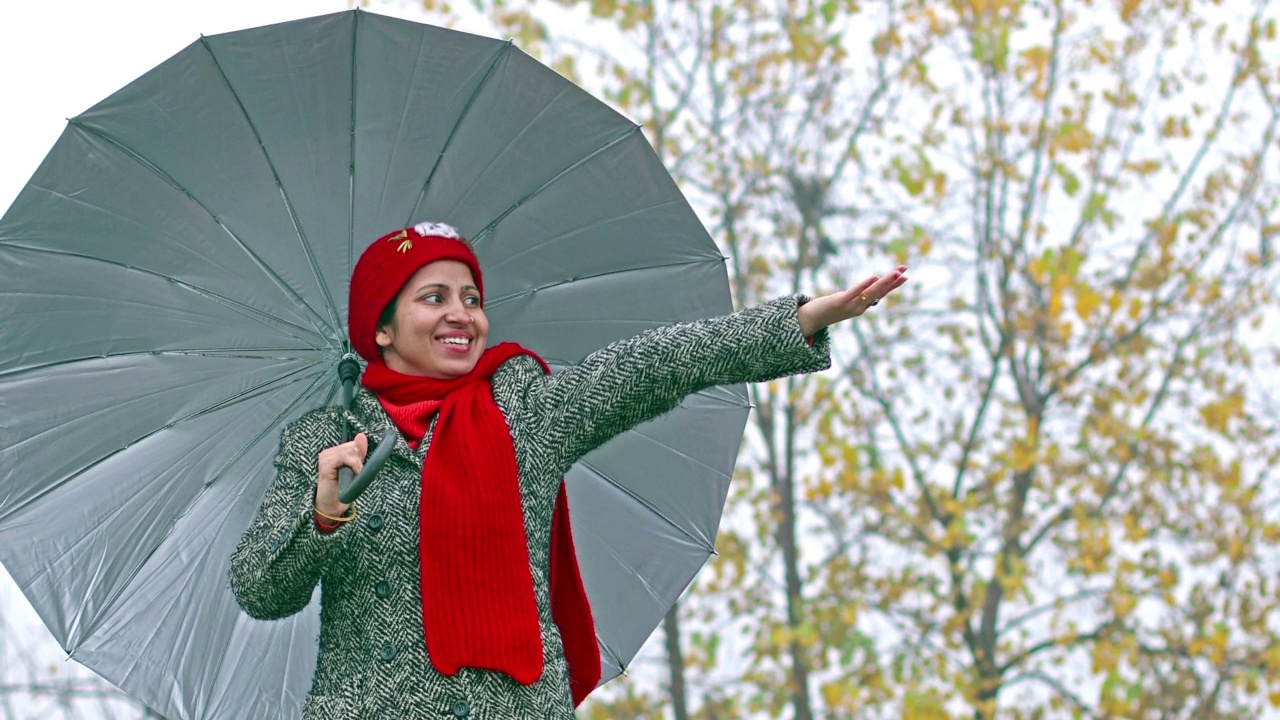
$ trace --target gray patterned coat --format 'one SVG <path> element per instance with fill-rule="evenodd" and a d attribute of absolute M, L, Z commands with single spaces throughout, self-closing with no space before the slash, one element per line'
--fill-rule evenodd
<path fill-rule="evenodd" d="M 465 668 L 451 678 L 440 674 L 430 665 L 424 640 L 419 577 L 418 528 L 421 468 L 431 429 L 416 452 L 401 441 L 385 467 L 358 502 L 358 519 L 326 535 L 315 530 L 312 513 L 317 457 L 322 449 L 345 442 L 343 416 L 357 430 L 378 438 L 391 422 L 371 392 L 360 390 L 351 413 L 332 408 L 314 410 L 284 429 L 276 462 L 277 477 L 231 559 L 231 585 L 240 605 L 254 618 L 276 620 L 305 608 L 317 582 L 321 583 L 321 628 L 317 666 L 303 712 L 303 720 L 418 720 L 463 717 L 479 720 L 572 719 L 574 715 L 560 636 L 551 615 L 548 577 L 551 520 L 559 482 L 573 463 L 615 435 L 673 409 L 684 396 L 713 385 L 762 381 L 830 366 L 825 332 L 810 346 L 803 340 L 796 317 L 797 297 L 784 298 L 724 317 L 663 327 L 611 345 L 549 377 L 530 356 L 518 356 L 501 365 L 492 379 L 493 395 L 510 428 L 516 456 L 529 555 L 544 650 L 544 673 L 536 683 L 524 687 L 500 672 Z"/>

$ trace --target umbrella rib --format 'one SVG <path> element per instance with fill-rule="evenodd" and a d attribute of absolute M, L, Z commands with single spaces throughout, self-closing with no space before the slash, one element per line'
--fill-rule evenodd
<path fill-rule="evenodd" d="M 720 469 L 713 466 L 704 461 L 685 453 L 665 444 L 660 440 L 645 434 L 638 428 L 634 428 L 628 432 L 634 435 L 673 453 L 676 455 L 704 468 L 711 474 L 717 475 L 728 479 Z M 728 405 L 745 410 L 746 408 L 740 405 L 727 403 L 724 403 Z M 685 409 L 683 403 L 676 409 Z M 702 397 L 707 398 L 712 397 L 707 395 Z M 717 402 L 725 402 L 722 399 Z M 714 552 L 714 548 L 709 551 Z"/>
<path fill-rule="evenodd" d="M 161 538 L 125 580 L 119 584 L 119 588 L 103 605 L 98 617 L 105 619 L 131 581 L 138 575 L 173 532 L 178 520 L 194 507 L 207 490 L 223 476 L 231 466 L 245 454 L 252 447 L 276 427 L 278 423 L 298 406 L 322 380 L 323 375 L 318 376 L 283 409 L 268 422 L 263 424 L 263 428 L 249 441 L 241 446 L 232 458 L 221 467 L 181 514 L 177 516 Z M 96 626 L 87 628 L 89 634 L 96 630 Z M 229 519 L 229 515 L 223 517 L 223 522 Z"/>
<path fill-rule="evenodd" d="M 624 675 L 627 663 L 622 659 L 621 654 L 610 647 L 597 629 L 596 636 L 598 645 L 605 650 L 610 658 Z M 608 553 L 612 560 L 625 567 L 626 563 L 614 552 L 600 535 L 589 528 L 584 528 L 586 532 L 591 534 L 596 541 L 595 545 Z M 641 580 L 650 596 L 661 603 L 662 599 L 657 597 L 647 583 L 643 583 L 643 578 L 637 572 L 636 577 Z"/>
<path fill-rule="evenodd" d="M 564 241 L 591 230 L 634 217 L 639 216 L 654 210 L 679 203 L 676 199 L 668 199 L 661 202 L 632 210 L 626 213 L 615 215 L 582 225 L 572 230 L 546 238 L 541 242 L 529 245 L 517 252 L 505 255 L 501 258 L 486 264 L 486 271 L 509 264 L 527 255 L 543 252 L 547 246 Z"/>
<path fill-rule="evenodd" d="M 301 393 L 283 410 L 274 417 L 269 423 L 265 423 L 263 433 L 261 433 L 248 443 L 237 453 L 240 457 L 250 447 L 261 439 L 263 434 L 276 425 L 285 417 L 306 397 L 311 393 L 320 377 Z M 222 666 L 227 658 L 225 652 L 218 655 L 213 668 L 213 677 L 219 677 Z M 321 406 L 329 406 L 336 393 L 336 387 L 332 384 Z M 149 561 L 151 556 L 159 549 L 158 545 L 148 556 L 140 566 L 138 572 Z M 230 520 L 231 516 L 229 512 L 223 516 L 220 524 L 224 525 Z M 218 473 L 219 478 L 232 463 L 227 463 Z M 230 642 L 230 636 L 226 636 L 227 642 Z"/>
<path fill-rule="evenodd" d="M 275 164 L 270 155 L 259 131 L 249 114 L 238 92 L 230 80 L 206 38 L 202 36 L 200 40 L 237 104 L 262 153 L 264 159 L 272 175 L 296 234 L 298 241 L 323 297 L 334 329 L 342 327 L 334 300 L 323 277 L 309 243 L 299 221 L 295 208 L 282 182 Z"/>
<path fill-rule="evenodd" d="M 296 290 L 291 286 L 251 249 L 243 241 L 238 235 L 225 225 L 215 213 L 169 174 L 137 152 L 117 139 L 96 128 L 84 124 L 77 119 L 72 119 L 68 123 L 82 131 L 95 136 L 118 148 L 136 162 L 151 171 L 174 188 L 183 194 L 206 213 L 264 273 L 279 288 L 297 305 L 312 315 L 323 324 L 324 320 Z M 323 335 L 318 328 L 316 334 Z M 337 323 L 332 327 L 341 327 Z"/>
<path fill-rule="evenodd" d="M 349 220 L 346 268 L 354 268 L 355 260 L 354 248 L 355 238 L 356 197 L 355 178 L 357 110 L 357 49 L 360 25 L 362 14 L 357 7 L 353 16 L 351 45 L 350 104 L 349 133 Z M 350 351 L 349 340 L 344 340 L 344 350 Z"/>
<path fill-rule="evenodd" d="M 580 459 L 579 464 L 588 469 L 618 490 L 623 493 L 677 530 L 682 535 L 690 540 L 701 549 L 711 554 L 715 554 L 714 547 L 710 547 L 703 538 L 696 537 L 684 528 L 666 516 L 659 510 L 645 499 L 630 489 L 616 481 L 597 467 Z"/>
<path fill-rule="evenodd" d="M 280 331 L 301 342 L 307 342 L 304 338 L 292 332 L 287 332 L 280 325 L 326 340 L 325 336 L 316 329 L 308 328 L 256 309 L 200 286 L 144 268 L 107 259 L 59 249 L 30 247 L 8 243 L 0 242 L 0 246 L 6 246 L 11 248 L 30 252 L 68 256 L 138 272 L 167 281 L 193 293 L 214 301 L 244 316 L 276 331 Z M 322 351 L 326 349 L 307 343 L 310 348 L 317 351 Z"/>
<path fill-rule="evenodd" d="M 496 53 L 485 73 L 467 101 L 450 131 L 434 163 L 425 180 L 421 191 L 404 224 L 406 226 L 413 223 L 414 216 L 424 199 L 430 184 L 453 140 L 477 98 L 492 76 L 499 63 L 510 51 L 513 46 L 512 40 L 506 40 Z"/>
<path fill-rule="evenodd" d="M 214 411 L 236 404 L 261 393 L 265 388 L 311 368 L 317 364 L 312 362 L 283 374 L 265 381 L 233 398 L 221 401 L 147 432 L 121 447 L 101 457 L 82 468 L 43 489 L 23 502 L 12 507 L 6 512 L 0 515 L 0 519 L 9 516 L 73 481 L 129 447 L 189 420 L 194 419 Z M 319 382 L 318 377 L 312 383 Z"/>
<path fill-rule="evenodd" d="M 478 243 L 491 233 L 497 225 L 527 202 L 535 197 L 562 178 L 590 161 L 640 132 L 642 128 L 638 125 L 634 125 L 596 149 L 579 159 L 550 178 L 537 188 L 518 200 L 476 234 L 472 241 Z"/>
<path fill-rule="evenodd" d="M 589 275 L 575 276 L 567 279 L 551 282 L 526 290 L 502 296 L 486 302 L 485 306 L 486 310 L 495 306 L 514 301 L 547 290 L 552 289 L 581 280 L 596 279 L 630 273 L 658 269 L 703 264 L 710 262 L 718 262 L 723 264 L 725 258 L 717 258 L 714 260 L 702 259 L 643 266 L 641 267 L 627 268 Z"/>
<path fill-rule="evenodd" d="M 279 359 L 283 360 L 300 359 L 295 356 L 287 355 L 282 356 L 276 353 L 295 352 L 301 350 L 314 350 L 322 352 L 313 348 L 282 347 L 266 347 L 244 348 L 237 347 L 227 348 L 207 348 L 175 349 L 151 351 L 159 355 L 174 355 L 242 359 Z"/>
<path fill-rule="evenodd" d="M 7 380 L 30 373 L 40 372 L 58 367 L 74 365 L 81 363 L 131 357 L 174 355 L 180 356 L 243 359 L 267 360 L 280 359 L 297 359 L 292 357 L 264 354 L 268 352 L 286 352 L 299 350 L 299 348 L 280 347 L 282 348 L 261 348 L 253 349 L 265 353 L 260 355 L 248 354 L 249 350 L 240 348 L 191 350 L 185 349 L 157 350 L 147 350 L 109 353 L 59 360 L 0 372 L 0 380 Z"/>
<path fill-rule="evenodd" d="M 279 376 L 262 382 L 233 397 L 212 404 L 175 421 L 163 428 L 159 428 L 156 432 L 190 421 L 211 413 L 239 404 L 264 392 L 273 385 L 278 384 L 285 379 L 303 372 L 320 365 L 320 362 L 310 362 L 301 367 Z M 325 374 L 321 374 L 312 380 L 312 386 L 322 381 Z"/>
<path fill-rule="evenodd" d="M 399 108 L 399 116 L 397 120 L 394 140 L 391 141 L 391 147 L 401 147 L 405 140 L 406 124 L 413 122 L 412 110 L 408 97 Z M 421 60 L 424 52 L 424 43 L 420 42 L 414 50 L 414 56 L 411 61 L 407 56 L 403 61 L 403 66 L 413 68 L 410 77 L 402 84 L 406 87 L 411 88 L 419 85 L 419 75 L 423 68 Z M 382 173 L 379 186 L 381 191 L 375 206 L 382 207 L 386 205 L 388 189 L 393 183 L 392 176 L 396 170 L 393 162 L 386 162 L 381 165 Z"/>
<path fill-rule="evenodd" d="M 157 545 L 151 549 L 143 560 L 125 580 L 119 587 L 117 591 L 111 595 L 103 605 L 100 612 L 100 618 L 105 618 L 108 613 L 123 592 L 123 590 L 128 584 L 132 580 L 151 557 L 153 557 L 156 551 L 171 534 L 173 526 L 170 526 Z M 15 512 L 42 498 L 46 495 L 74 480 L 98 465 L 122 451 L 123 448 L 107 455 L 41 492 L 20 505 L 16 506 L 12 509 Z M 87 633 L 81 633 L 82 628 L 80 624 L 81 618 L 81 612 L 77 612 L 73 621 L 68 629 L 68 642 L 72 637 L 79 636 L 83 639 L 91 635 L 96 626 L 83 628 Z M 138 442 L 154 435 L 185 420 L 204 414 L 212 409 L 208 407 L 206 410 L 198 411 L 187 417 L 146 434 L 134 442 Z M 255 393 L 261 390 L 265 386 L 274 382 L 289 377 L 307 368 L 302 368 L 262 384 L 246 393 L 242 395 L 240 399 L 251 397 L 251 393 Z M 321 378 L 317 377 L 312 382 L 308 389 L 299 395 L 284 412 L 296 405 L 300 398 L 305 396 L 307 393 Z M 53 569 L 56 560 L 66 555 L 66 552 L 70 552 L 71 548 L 49 562 L 46 567 L 45 573 Z M 257 435 L 254 442 L 261 438 L 266 431 L 266 425 L 263 430 Z M 74 653 L 75 647 L 67 648 L 68 653 Z M 277 422 L 282 415 L 278 415 L 272 422 Z M 202 495 L 209 485 L 207 484 L 200 494 Z M 223 407 L 230 405 L 226 403 L 220 403 Z M 224 465 L 222 472 L 228 466 Z M 119 508 L 116 513 L 120 512 Z"/>

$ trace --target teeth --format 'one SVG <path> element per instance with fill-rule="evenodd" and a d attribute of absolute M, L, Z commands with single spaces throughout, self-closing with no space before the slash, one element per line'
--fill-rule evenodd
<path fill-rule="evenodd" d="M 465 346 L 470 344 L 470 340 L 466 338 L 442 338 L 441 341 L 445 343 L 450 344 Z"/>

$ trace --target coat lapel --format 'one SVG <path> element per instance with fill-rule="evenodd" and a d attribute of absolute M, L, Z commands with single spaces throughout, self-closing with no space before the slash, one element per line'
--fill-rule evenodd
<path fill-rule="evenodd" d="M 374 395 L 362 387 L 356 395 L 353 411 L 345 411 L 344 414 L 355 432 L 365 432 L 370 438 L 371 447 L 392 425 L 392 421 Z M 433 418 L 427 432 L 417 451 L 409 447 L 403 435 L 398 435 L 392 455 L 401 457 L 421 470 L 425 452 L 429 444 L 436 420 Z"/>

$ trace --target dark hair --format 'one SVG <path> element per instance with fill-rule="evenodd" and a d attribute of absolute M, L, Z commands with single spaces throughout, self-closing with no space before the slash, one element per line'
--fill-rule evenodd
<path fill-rule="evenodd" d="M 395 315 L 397 304 L 397 298 L 393 296 L 389 303 L 385 306 L 380 315 L 375 331 L 379 331 L 385 327 L 394 325 Z M 383 354 L 383 348 L 377 344 L 377 349 L 380 356 Z"/>
<path fill-rule="evenodd" d="M 397 307 L 397 298 L 393 296 L 389 303 L 383 309 L 379 317 L 376 330 L 380 330 L 384 327 L 394 324 L 395 314 Z"/>

